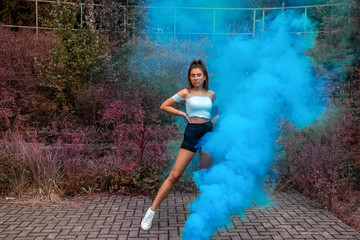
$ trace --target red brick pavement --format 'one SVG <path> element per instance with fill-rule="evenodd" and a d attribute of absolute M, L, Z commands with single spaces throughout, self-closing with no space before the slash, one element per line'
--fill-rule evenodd
<path fill-rule="evenodd" d="M 179 235 L 188 215 L 186 210 L 188 203 L 194 200 L 195 196 L 191 194 L 172 193 L 161 205 L 154 219 L 153 226 L 150 231 L 142 231 L 139 227 L 142 216 L 151 203 L 151 199 L 118 195 L 108 195 L 84 201 L 77 209 L 66 205 L 40 207 L 22 206 L 6 203 L 0 204 L 0 239 L 8 240 L 13 239 L 27 239 L 31 240 L 50 239 L 157 239 L 165 240 L 180 239 Z M 360 240 L 360 234 L 324 210 L 318 207 L 303 196 L 295 192 L 288 193 L 275 193 L 274 198 L 277 202 L 274 206 L 268 209 L 264 208 L 254 208 L 247 211 L 247 215 L 241 219 L 237 216 L 233 216 L 229 225 L 234 226 L 219 229 L 212 239 L 252 240 L 256 239 L 260 240 L 305 239 L 355 239 Z"/>

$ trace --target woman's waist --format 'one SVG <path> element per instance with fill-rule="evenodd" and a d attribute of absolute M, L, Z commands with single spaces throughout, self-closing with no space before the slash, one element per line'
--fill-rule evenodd
<path fill-rule="evenodd" d="M 210 122 L 210 119 L 206 118 L 198 117 L 194 116 L 189 118 L 191 122 L 190 124 L 201 124 L 205 123 Z"/>

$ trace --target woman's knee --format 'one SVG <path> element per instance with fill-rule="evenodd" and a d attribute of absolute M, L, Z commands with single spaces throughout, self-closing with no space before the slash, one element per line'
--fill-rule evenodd
<path fill-rule="evenodd" d="M 169 182 L 173 184 L 175 184 L 180 178 L 181 176 L 182 175 L 176 172 L 171 172 L 168 178 Z"/>

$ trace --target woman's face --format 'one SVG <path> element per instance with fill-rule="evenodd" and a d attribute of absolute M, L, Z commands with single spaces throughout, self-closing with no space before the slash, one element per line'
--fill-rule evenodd
<path fill-rule="evenodd" d="M 206 79 L 206 78 L 203 72 L 200 68 L 193 68 L 190 72 L 190 80 L 191 82 L 194 87 L 198 87 L 203 86 L 203 84 Z"/>

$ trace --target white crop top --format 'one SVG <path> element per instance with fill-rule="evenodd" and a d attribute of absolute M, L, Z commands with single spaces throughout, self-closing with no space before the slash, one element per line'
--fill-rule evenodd
<path fill-rule="evenodd" d="M 213 103 L 211 98 L 207 96 L 193 96 L 185 99 L 181 97 L 177 94 L 175 94 L 172 98 L 177 102 L 179 102 L 185 100 L 186 111 L 189 117 L 194 117 L 194 116 L 203 118 L 210 119 L 211 115 L 211 111 L 213 106 Z"/>

